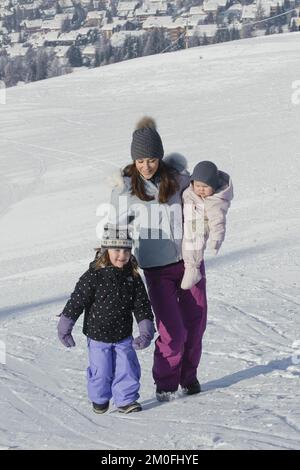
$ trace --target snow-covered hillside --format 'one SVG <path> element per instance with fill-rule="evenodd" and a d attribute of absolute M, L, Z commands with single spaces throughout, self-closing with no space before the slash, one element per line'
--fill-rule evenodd
<path fill-rule="evenodd" d="M 300 32 L 239 41 L 144 58 L 9 89 L 6 104 L 0 104 L 0 340 L 6 341 L 7 363 L 0 366 L 0 444 L 1 448 L 36 449 L 56 448 L 131 449 L 300 449 L 300 414 L 299 403 L 300 367 L 296 341 L 300 339 L 299 242 L 300 217 L 299 156 L 300 106 L 292 103 L 293 82 L 300 79 Z M 56 337 L 57 317 L 77 280 L 92 258 L 96 246 L 97 206 L 109 198 L 108 176 L 130 160 L 131 133 L 136 122 L 143 114 L 152 115 L 157 121 L 166 152 L 179 152 L 187 158 L 190 170 L 198 160 L 209 159 L 232 176 L 236 194 L 228 218 L 227 238 L 218 257 L 207 256 L 209 319 L 199 376 L 204 393 L 165 404 L 156 403 L 151 373 L 153 347 L 139 353 L 142 366 L 141 413 L 121 417 L 115 410 L 101 417 L 93 414 L 86 395 L 85 369 L 87 364 L 85 339 L 78 324 L 75 331 L 76 349 L 65 350 Z"/>

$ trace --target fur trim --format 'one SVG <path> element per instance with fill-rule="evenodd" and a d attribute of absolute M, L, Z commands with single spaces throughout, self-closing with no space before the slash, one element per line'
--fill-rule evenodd
<path fill-rule="evenodd" d="M 171 153 L 164 158 L 163 161 L 166 165 L 175 169 L 180 173 L 183 174 L 189 174 L 187 170 L 187 162 L 186 158 L 182 155 L 178 153 Z"/>
<path fill-rule="evenodd" d="M 152 118 L 148 116 L 145 116 L 139 120 L 136 126 L 136 129 L 134 130 L 138 130 L 146 128 L 150 128 L 154 130 L 156 130 L 156 124 L 153 118 Z"/>
<path fill-rule="evenodd" d="M 120 169 L 111 175 L 107 178 L 108 183 L 111 188 L 117 187 L 123 189 L 124 187 L 124 181 L 122 169 L 120 167 Z"/>

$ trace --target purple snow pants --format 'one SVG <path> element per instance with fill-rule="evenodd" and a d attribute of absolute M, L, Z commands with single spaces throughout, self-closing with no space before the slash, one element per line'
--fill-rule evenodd
<path fill-rule="evenodd" d="M 202 338 L 206 327 L 207 313 L 206 284 L 204 261 L 202 261 L 200 268 L 203 277 L 198 284 L 189 290 L 182 290 L 180 286 L 184 271 L 184 262 L 180 262 L 161 267 L 144 269 L 148 292 L 155 316 L 159 336 L 155 344 L 153 371 L 154 382 L 159 390 L 168 391 L 177 391 L 179 384 L 183 387 L 190 385 L 197 380 L 197 368 L 200 361 L 202 349 Z"/>
<path fill-rule="evenodd" d="M 107 343 L 93 340 L 88 337 L 89 366 L 87 369 L 87 380 L 88 396 L 91 402 L 99 404 L 104 404 L 113 397 L 114 404 L 118 407 L 126 405 L 135 401 L 139 398 L 140 378 L 141 373 L 140 367 L 136 353 L 132 345 L 132 338 L 131 336 L 117 343 Z"/>

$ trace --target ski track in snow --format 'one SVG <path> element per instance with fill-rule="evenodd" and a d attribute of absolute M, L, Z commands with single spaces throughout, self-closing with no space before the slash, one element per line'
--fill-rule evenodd
<path fill-rule="evenodd" d="M 292 82 L 300 77 L 300 32 L 233 42 L 126 62 L 7 90 L 7 104 L 0 111 L 0 137 L 2 149 L 0 159 L 0 339 L 6 343 L 6 364 L 0 364 L 0 449 L 300 449 L 300 423 L 299 400 L 300 365 L 293 362 L 293 342 L 299 339 L 299 185 L 291 176 L 299 173 L 298 131 L 300 123 L 299 107 L 291 105 Z M 76 349 L 65 350 L 56 339 L 57 317 L 77 279 L 87 267 L 97 243 L 95 228 L 99 220 L 96 215 L 98 205 L 109 200 L 109 178 L 116 169 L 129 162 L 129 145 L 134 124 L 143 113 L 157 118 L 166 153 L 179 152 L 187 157 L 190 170 L 199 159 L 213 160 L 233 177 L 235 196 L 229 213 L 226 240 L 218 256 L 213 259 L 207 249 L 208 323 L 198 375 L 204 391 L 198 396 L 186 397 L 179 393 L 177 399 L 169 403 L 157 403 L 151 376 L 153 346 L 139 353 L 142 369 L 141 393 L 142 413 L 122 415 L 112 406 L 104 416 L 94 415 L 86 395 L 85 371 L 87 356 L 80 320 L 75 330 Z"/>

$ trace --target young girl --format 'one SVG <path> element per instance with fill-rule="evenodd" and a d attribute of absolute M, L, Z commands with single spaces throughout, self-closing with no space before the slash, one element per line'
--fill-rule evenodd
<path fill-rule="evenodd" d="M 225 172 L 219 171 L 214 163 L 207 161 L 202 161 L 195 166 L 191 179 L 191 185 L 183 192 L 184 212 L 184 233 L 182 249 L 185 268 L 184 276 L 181 285 L 181 289 L 190 289 L 201 280 L 200 266 L 208 238 L 210 239 L 210 244 L 215 254 L 217 254 L 225 237 L 226 215 L 232 199 L 233 199 L 233 188 L 231 178 Z"/>
<path fill-rule="evenodd" d="M 127 413 L 141 411 L 141 405 L 136 401 L 139 397 L 140 379 L 140 368 L 135 349 L 143 349 L 149 346 L 154 335 L 153 316 L 150 303 L 142 280 L 137 270 L 137 264 L 131 253 L 131 242 L 126 231 L 119 230 L 111 226 L 106 226 L 101 244 L 101 249 L 97 251 L 96 258 L 90 265 L 89 269 L 80 278 L 60 317 L 58 325 L 58 337 L 65 347 L 76 346 L 71 333 L 75 323 L 85 308 L 83 332 L 87 337 L 87 341 L 89 357 L 89 365 L 87 372 L 88 396 L 96 413 L 105 413 L 109 407 L 109 401 L 113 397 L 114 402 L 120 412 Z M 138 324 L 140 335 L 133 340 L 132 335 L 133 313 Z"/>

